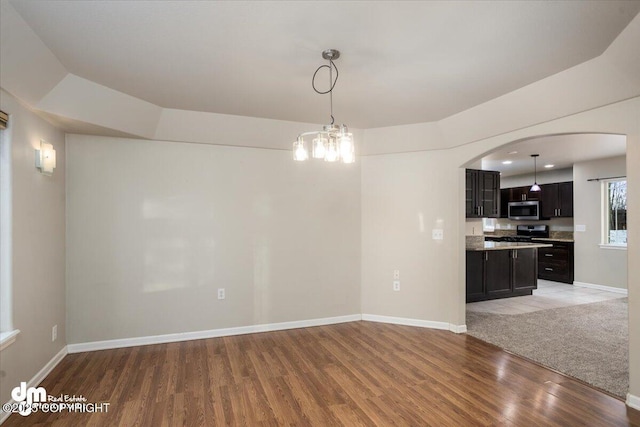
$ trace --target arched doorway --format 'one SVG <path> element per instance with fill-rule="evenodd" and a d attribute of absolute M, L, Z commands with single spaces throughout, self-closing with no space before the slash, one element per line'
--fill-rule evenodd
<path fill-rule="evenodd" d="M 602 204 L 601 191 L 605 179 L 626 177 L 626 139 L 625 135 L 572 133 L 537 136 L 513 141 L 488 152 L 465 166 L 477 169 L 501 172 L 502 199 L 509 198 L 509 190 L 527 189 L 535 182 L 541 184 L 542 191 L 528 194 L 528 202 L 540 206 L 541 218 L 506 219 L 506 203 L 502 203 L 502 213 L 491 219 L 466 218 L 466 240 L 512 240 L 517 238 L 515 229 L 541 228 L 555 240 L 538 242 L 553 244 L 552 248 L 500 251 L 485 251 L 479 264 L 476 260 L 478 251 L 467 252 L 467 272 L 473 276 L 484 275 L 481 282 L 471 279 L 476 285 L 483 282 L 487 288 L 484 295 L 467 291 L 467 299 L 474 302 L 467 304 L 466 321 L 468 333 L 517 354 L 577 378 L 623 399 L 627 390 L 628 368 L 627 313 L 626 292 L 627 280 L 626 249 L 602 240 L 601 225 Z M 496 268 L 501 277 L 514 280 L 524 267 L 531 269 L 525 275 L 540 277 L 532 295 L 518 296 L 496 292 Z M 563 213 L 546 207 L 553 202 L 548 195 L 566 184 L 570 187 L 571 200 L 575 199 L 575 210 Z M 516 253 L 536 255 L 535 251 L 546 257 L 527 265 L 507 259 Z M 540 169 L 534 178 L 532 153 L 540 154 Z M 511 283 L 514 291 L 522 289 Z M 490 245 L 513 245 L 505 242 Z"/>
<path fill-rule="evenodd" d="M 627 219 L 628 223 L 629 242 L 627 253 L 629 260 L 640 259 L 640 217 L 635 206 L 640 207 L 640 171 L 637 167 L 640 161 L 640 99 L 636 98 L 630 100 L 577 114 L 545 123 L 483 139 L 458 149 L 455 154 L 459 160 L 458 191 L 460 195 L 464 194 L 464 166 L 481 157 L 486 153 L 514 141 L 543 135 L 569 133 L 610 133 L 627 135 L 627 166 L 628 200 L 630 213 Z M 640 263 L 629 262 L 628 266 L 629 324 L 629 390 L 626 403 L 635 408 L 640 408 Z M 458 261 L 457 304 L 451 320 L 465 325 L 464 303 L 465 275 L 465 261 Z M 464 228 L 461 224 L 458 243 L 458 260 L 464 260 Z M 462 201 L 458 207 L 458 218 L 464 218 L 464 207 Z"/>

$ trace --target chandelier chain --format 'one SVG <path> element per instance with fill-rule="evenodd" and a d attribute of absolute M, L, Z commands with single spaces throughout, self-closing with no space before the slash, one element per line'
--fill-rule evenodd
<path fill-rule="evenodd" d="M 316 93 L 321 94 L 330 94 L 331 124 L 332 125 L 334 124 L 334 120 L 332 104 L 332 93 L 335 86 L 337 82 L 339 74 L 338 70 L 333 61 L 329 58 L 329 65 L 322 65 L 317 68 L 313 75 L 312 80 L 312 87 Z M 329 89 L 326 91 L 321 91 L 316 88 L 315 84 L 315 80 L 317 73 L 323 68 L 329 68 Z M 336 76 L 334 80 L 332 75 L 335 68 Z"/>

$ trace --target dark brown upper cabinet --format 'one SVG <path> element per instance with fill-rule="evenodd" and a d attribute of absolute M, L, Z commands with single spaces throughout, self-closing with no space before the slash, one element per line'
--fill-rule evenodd
<path fill-rule="evenodd" d="M 501 189 L 501 208 L 500 213 L 502 218 L 508 218 L 508 202 L 516 202 L 532 200 L 539 200 L 540 194 L 537 192 L 531 192 L 530 189 L 531 186 L 523 186 L 517 187 L 507 188 Z"/>
<path fill-rule="evenodd" d="M 467 218 L 500 217 L 500 173 L 495 171 L 485 171 L 481 170 L 467 169 L 465 176 L 466 185 L 465 198 L 465 209 Z"/>
<path fill-rule="evenodd" d="M 546 184 L 541 185 L 541 216 L 545 218 L 564 217 L 573 217 L 573 182 L 564 182 L 560 183 Z"/>
<path fill-rule="evenodd" d="M 529 200 L 539 200 L 541 207 L 541 218 L 569 217 L 573 217 L 573 182 L 556 183 L 540 185 L 542 191 L 538 192 L 530 192 L 530 186 L 507 188 L 501 189 L 501 217 L 507 218 L 508 214 L 508 203 Z"/>

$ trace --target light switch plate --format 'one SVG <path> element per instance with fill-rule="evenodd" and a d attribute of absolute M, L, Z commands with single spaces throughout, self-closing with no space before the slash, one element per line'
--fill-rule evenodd
<path fill-rule="evenodd" d="M 586 232 L 586 225 L 575 225 L 575 231 L 578 232 Z"/>

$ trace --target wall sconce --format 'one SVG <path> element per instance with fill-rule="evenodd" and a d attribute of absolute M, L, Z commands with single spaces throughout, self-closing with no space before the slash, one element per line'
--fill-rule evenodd
<path fill-rule="evenodd" d="M 53 171 L 56 166 L 56 153 L 54 149 L 52 144 L 47 143 L 42 139 L 40 142 L 40 149 L 35 149 L 35 158 L 36 168 L 38 168 L 42 174 L 50 176 L 53 174 Z"/>

